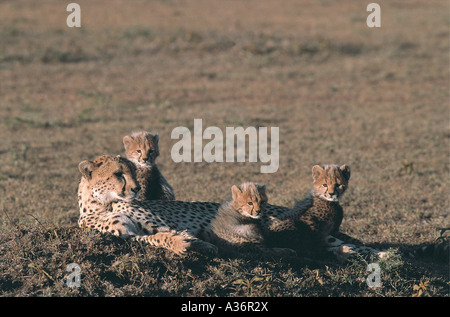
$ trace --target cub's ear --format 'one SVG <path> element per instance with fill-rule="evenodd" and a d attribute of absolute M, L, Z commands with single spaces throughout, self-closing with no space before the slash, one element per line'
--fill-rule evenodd
<path fill-rule="evenodd" d="M 158 144 L 159 140 L 159 134 L 157 134 L 153 136 L 153 141 L 155 144 L 156 146 Z"/>
<path fill-rule="evenodd" d="M 242 194 L 242 192 L 240 188 L 235 185 L 233 185 L 231 189 L 232 193 L 232 198 L 233 200 L 237 198 L 238 196 Z"/>
<path fill-rule="evenodd" d="M 350 168 L 349 166 L 344 164 L 340 168 L 340 170 L 343 176 L 346 180 L 347 182 L 350 178 L 351 172 L 350 173 Z"/>
<path fill-rule="evenodd" d="M 261 193 L 265 193 L 266 191 L 266 185 L 257 185 L 258 191 Z"/>
<path fill-rule="evenodd" d="M 91 179 L 92 175 L 92 173 L 97 166 L 96 165 L 94 162 L 85 160 L 85 161 L 80 162 L 78 167 L 80 172 L 81 172 L 82 176 L 89 180 Z"/>
<path fill-rule="evenodd" d="M 134 139 L 130 136 L 125 136 L 123 139 L 123 143 L 125 148 L 129 148 L 127 147 L 132 143 Z"/>
<path fill-rule="evenodd" d="M 315 180 L 320 176 L 323 171 L 323 168 L 321 166 L 317 165 L 315 165 L 314 167 L 313 165 L 312 171 L 312 175 L 314 180 Z"/>

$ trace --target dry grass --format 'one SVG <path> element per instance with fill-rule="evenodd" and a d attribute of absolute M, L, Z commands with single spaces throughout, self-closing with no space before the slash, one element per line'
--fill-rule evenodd
<path fill-rule="evenodd" d="M 382 8 L 382 28 L 370 30 L 365 24 L 365 4 L 353 1 L 226 1 L 134 1 L 132 6 L 122 1 L 78 1 L 82 9 L 82 29 L 68 29 L 65 24 L 65 3 L 46 1 L 0 1 L 0 161 L 0 230 L 3 242 L 16 238 L 25 253 L 13 263 L 42 268 L 13 271 L 11 260 L 19 245 L 12 243 L 0 250 L 1 266 L 9 268 L 0 274 L 0 290 L 7 295 L 254 295 L 245 284 L 233 284 L 229 267 L 235 279 L 250 280 L 254 276 L 272 276 L 273 283 L 257 280 L 258 296 L 332 295 L 359 296 L 381 295 L 408 296 L 414 293 L 413 286 L 421 280 L 434 282 L 427 294 L 437 296 L 448 295 L 448 263 L 441 265 L 419 262 L 410 267 L 403 262 L 397 274 L 387 275 L 383 288 L 373 292 L 361 280 L 367 274 L 361 266 L 335 267 L 327 278 L 324 267 L 318 268 L 324 284 L 304 281 L 317 275 L 304 265 L 246 260 L 201 259 L 208 269 L 200 274 L 192 273 L 192 281 L 182 280 L 195 261 L 171 259 L 177 268 L 172 271 L 163 269 L 165 257 L 156 251 L 158 260 L 136 262 L 137 272 L 124 269 L 120 284 L 111 281 L 108 271 L 113 269 L 113 262 L 140 252 L 140 247 L 112 239 L 82 234 L 72 228 L 78 217 L 76 191 L 79 179 L 78 162 L 103 154 L 123 154 L 121 138 L 133 130 L 144 129 L 159 133 L 161 152 L 158 164 L 175 191 L 178 199 L 223 201 L 233 185 L 247 180 L 267 184 L 271 203 L 289 206 L 308 192 L 311 182 L 310 169 L 313 164 L 328 163 L 349 164 L 353 170 L 350 186 L 343 203 L 346 215 L 342 227 L 344 232 L 365 242 L 403 248 L 434 242 L 439 236 L 439 228 L 449 227 L 449 30 L 448 1 L 378 1 Z M 260 163 L 174 163 L 170 158 L 172 129 L 180 125 L 192 128 L 194 118 L 203 118 L 203 126 L 276 126 L 280 128 L 280 168 L 276 174 L 259 174 Z M 95 251 L 97 242 L 113 249 L 113 259 L 94 258 L 89 249 L 77 248 L 77 260 L 89 265 L 93 284 L 76 291 L 68 291 L 60 281 L 64 264 L 50 255 L 69 257 L 67 243 L 75 246 L 84 239 Z M 33 233 L 27 239 L 15 237 L 19 230 Z M 52 230 L 58 231 L 59 240 L 49 240 Z M 173 279 L 171 286 L 162 286 L 166 279 Z M 139 276 L 144 287 L 135 288 Z M 188 288 L 193 280 L 200 289 Z M 260 275 L 251 270 L 264 270 Z"/>

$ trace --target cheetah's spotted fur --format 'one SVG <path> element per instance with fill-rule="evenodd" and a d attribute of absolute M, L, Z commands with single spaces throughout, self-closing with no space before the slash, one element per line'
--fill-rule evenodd
<path fill-rule="evenodd" d="M 79 164 L 79 169 L 82 175 L 78 192 L 78 197 L 80 212 L 78 223 L 80 227 L 93 228 L 102 232 L 109 232 L 115 235 L 125 238 L 129 237 L 135 240 L 145 242 L 152 245 L 169 249 L 178 254 L 184 253 L 191 243 L 187 237 L 172 230 L 167 227 L 162 227 L 155 231 L 144 225 L 142 220 L 133 213 L 134 207 L 125 212 L 119 212 L 116 203 L 131 204 L 139 189 L 135 179 L 135 166 L 129 161 L 121 157 L 101 156 L 93 161 L 84 161 Z"/>
<path fill-rule="evenodd" d="M 194 202 L 149 200 L 141 201 L 134 200 L 140 188 L 136 181 L 135 174 L 135 165 L 125 158 L 108 156 L 99 156 L 93 161 L 84 161 L 79 164 L 79 169 L 82 175 L 78 195 L 80 211 L 79 226 L 83 226 L 96 229 L 102 232 L 108 232 L 125 238 L 130 237 L 136 240 L 143 241 L 155 246 L 166 248 L 180 254 L 184 253 L 187 248 L 209 253 L 217 253 L 217 247 L 212 244 L 201 239 L 210 229 L 211 224 L 221 204 L 212 202 Z M 289 209 L 281 207 L 274 209 L 285 211 Z"/>
<path fill-rule="evenodd" d="M 334 254 L 341 260 L 345 260 L 355 253 L 368 254 L 376 254 L 382 258 L 386 253 L 363 245 L 358 241 L 340 232 L 339 228 L 343 218 L 343 210 L 339 202 L 347 188 L 350 177 L 350 169 L 346 164 L 340 167 L 336 165 L 315 165 L 312 170 L 313 180 L 313 188 L 310 195 L 303 200 L 296 203 L 293 209 L 266 220 L 267 234 L 271 237 L 267 240 L 276 245 L 289 246 L 300 252 L 315 253 L 325 250 Z"/>
<path fill-rule="evenodd" d="M 152 245 L 166 248 L 180 254 L 184 253 L 188 249 L 196 249 L 203 252 L 217 253 L 217 247 L 203 239 L 208 239 L 212 224 L 221 204 L 210 202 L 154 201 L 138 201 L 134 200 L 139 188 L 135 178 L 135 166 L 128 160 L 124 158 L 107 156 L 102 156 L 93 161 L 83 161 L 78 165 L 82 176 L 79 188 L 79 198 L 80 212 L 79 225 L 97 229 L 103 232 L 109 232 L 122 237 L 130 237 L 136 240 L 144 241 Z M 368 252 L 383 254 L 376 250 L 364 247 L 360 248 L 346 243 L 334 236 L 339 236 L 339 225 L 342 219 L 342 211 L 338 207 L 338 199 L 334 199 L 328 188 L 328 196 L 329 200 L 325 200 L 326 196 L 313 195 L 301 202 L 297 203 L 293 209 L 267 204 L 266 210 L 261 218 L 261 224 L 265 241 L 276 247 L 285 247 L 288 241 L 300 242 L 294 249 L 300 249 L 308 239 L 317 235 L 328 250 L 338 255 L 345 257 L 355 252 Z M 313 234 L 304 236 L 304 224 L 313 230 Z M 318 206 L 326 206 L 321 210 L 316 210 Z M 286 239 L 277 239 L 278 234 Z M 311 218 L 310 212 L 315 215 Z"/>

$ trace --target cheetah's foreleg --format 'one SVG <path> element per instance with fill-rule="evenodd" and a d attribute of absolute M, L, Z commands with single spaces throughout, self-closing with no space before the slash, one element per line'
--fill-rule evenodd
<path fill-rule="evenodd" d="M 135 236 L 131 236 L 132 240 L 143 242 L 150 245 L 164 248 L 170 250 L 179 255 L 184 255 L 191 243 L 191 242 L 181 235 L 175 233 L 169 232 L 159 232 L 152 235 Z"/>

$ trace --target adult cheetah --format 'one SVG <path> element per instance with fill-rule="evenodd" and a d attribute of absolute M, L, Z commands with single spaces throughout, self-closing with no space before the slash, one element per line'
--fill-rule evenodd
<path fill-rule="evenodd" d="M 217 248 L 211 244 L 197 239 L 184 231 L 178 231 L 165 222 L 164 218 L 156 213 L 151 212 L 146 204 L 134 200 L 140 189 L 136 181 L 135 166 L 128 160 L 119 156 L 101 156 L 92 161 L 82 161 L 79 165 L 79 170 L 82 175 L 78 191 L 78 197 L 80 212 L 78 223 L 80 227 L 92 228 L 104 232 L 109 232 L 123 238 L 129 238 L 147 243 L 151 245 L 168 249 L 178 254 L 184 254 L 189 247 L 201 251 L 216 253 Z M 213 213 L 214 209 L 210 207 L 209 212 Z"/>

